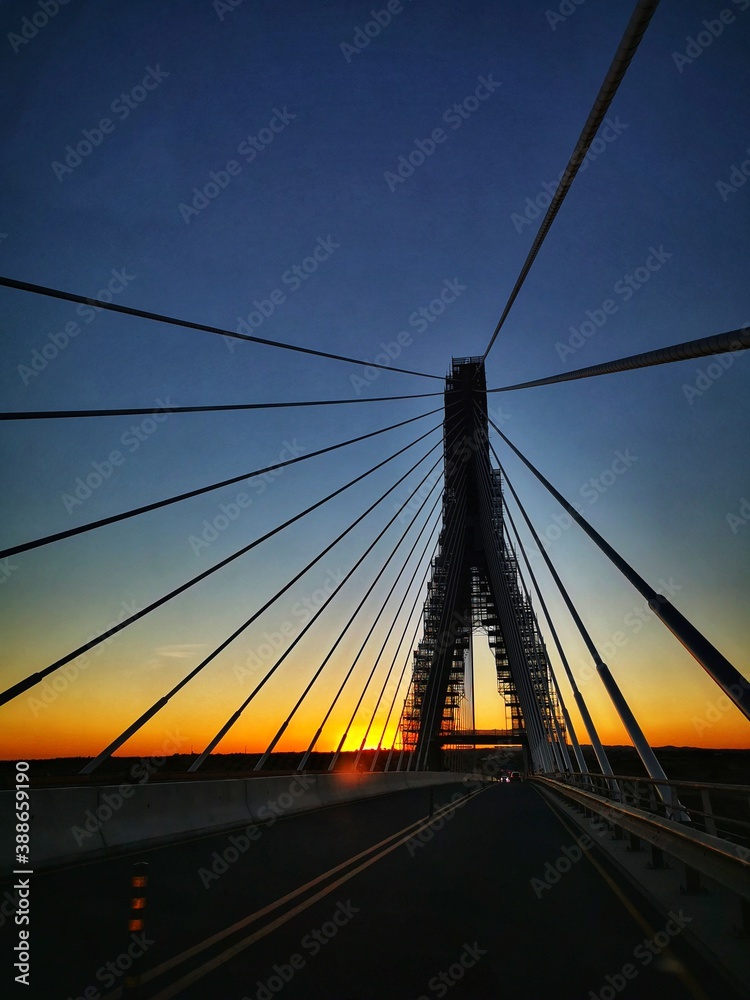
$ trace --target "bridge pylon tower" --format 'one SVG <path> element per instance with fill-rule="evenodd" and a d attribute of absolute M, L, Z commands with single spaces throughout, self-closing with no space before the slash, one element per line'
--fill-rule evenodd
<path fill-rule="evenodd" d="M 500 474 L 490 463 L 486 385 L 482 358 L 454 358 L 445 391 L 444 444 L 444 487 L 441 531 L 425 599 L 422 637 L 414 653 L 412 681 L 401 723 L 401 739 L 413 769 L 441 769 L 443 746 L 451 744 L 451 733 L 458 733 L 460 702 L 465 696 L 465 666 L 472 630 L 485 628 L 495 661 L 499 691 L 505 702 L 509 734 L 528 747 L 532 767 L 540 771 L 571 770 L 564 725 L 551 676 L 551 669 L 536 617 L 520 579 L 515 553 L 505 536 L 503 521 L 504 501 Z"/>

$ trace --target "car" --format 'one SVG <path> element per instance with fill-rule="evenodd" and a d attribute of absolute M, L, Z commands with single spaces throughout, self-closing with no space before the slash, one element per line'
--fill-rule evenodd
<path fill-rule="evenodd" d="M 522 781 L 522 775 L 517 771 L 512 771 L 510 775 L 510 781 Z"/>

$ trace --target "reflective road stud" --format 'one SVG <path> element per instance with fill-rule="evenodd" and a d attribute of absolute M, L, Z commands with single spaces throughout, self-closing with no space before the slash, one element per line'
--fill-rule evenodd
<path fill-rule="evenodd" d="M 130 884 L 130 911 L 128 925 L 128 930 L 131 935 L 143 931 L 145 926 L 145 911 L 148 880 L 148 864 L 144 862 L 135 863 L 131 873 Z M 136 997 L 140 990 L 141 978 L 139 968 L 139 959 L 136 959 L 124 981 L 123 992 Z"/>

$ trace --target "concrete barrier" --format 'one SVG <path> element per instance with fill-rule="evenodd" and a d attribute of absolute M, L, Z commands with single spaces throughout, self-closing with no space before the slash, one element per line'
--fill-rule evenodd
<path fill-rule="evenodd" d="M 269 822 L 280 817 L 415 788 L 459 782 L 466 776 L 447 772 L 394 772 L 368 774 L 330 773 L 216 780 L 31 789 L 30 856 L 35 869 L 121 852 L 136 845 L 154 845 L 205 833 Z M 15 822 L 13 790 L 0 792 L 0 854 L 8 872 L 13 867 Z"/>
<path fill-rule="evenodd" d="M 326 776 L 318 775 L 301 774 L 292 776 L 246 779 L 246 792 L 251 820 L 256 823 L 266 823 L 283 815 L 290 815 L 316 809 L 328 804 L 320 790 L 320 782 Z"/>
<path fill-rule="evenodd" d="M 363 796 L 362 783 L 367 780 L 365 775 L 354 773 L 334 773 L 318 777 L 324 780 L 319 782 L 319 788 L 323 805 L 327 806 L 340 804 L 351 801 L 355 801 Z M 382 794 L 381 789 L 372 784 L 373 794 Z M 398 787 L 395 781 L 393 787 L 394 792 Z"/>
<path fill-rule="evenodd" d="M 81 787 L 76 789 L 58 788 L 31 790 L 30 803 L 30 830 L 29 855 L 32 867 L 53 858 L 64 857 L 70 860 L 87 857 L 93 852 L 101 852 L 107 847 L 102 835 L 98 809 L 100 802 L 100 789 L 93 787 Z M 0 816 L 3 865 L 11 866 L 9 861 L 15 854 L 13 840 L 15 832 L 14 791 L 1 791 L 0 796 Z"/>
<path fill-rule="evenodd" d="M 225 780 L 213 780 L 204 782 L 168 782 L 130 786 L 135 794 L 122 802 L 122 806 L 113 812 L 108 820 L 104 811 L 101 834 L 106 848 L 127 846 L 135 842 L 171 839 L 188 831 L 197 833 L 210 830 L 248 824 L 252 818 L 248 809 L 243 781 Z M 99 793 L 102 799 L 106 798 L 107 791 L 103 789 Z"/>

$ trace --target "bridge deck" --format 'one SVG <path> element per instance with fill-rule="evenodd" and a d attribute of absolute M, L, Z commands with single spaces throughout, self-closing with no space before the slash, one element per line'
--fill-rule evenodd
<path fill-rule="evenodd" d="M 169 984 L 215 960 L 215 968 L 170 995 L 203 1000 L 267 1000 L 283 987 L 283 999 L 325 997 L 330 1000 L 408 1000 L 449 995 L 454 1000 L 509 996 L 576 1000 L 609 995 L 608 984 L 638 980 L 632 993 L 643 1000 L 719 997 L 735 999 L 681 940 L 681 922 L 690 921 L 689 899 L 675 924 L 654 913 L 611 873 L 604 877 L 586 856 L 577 859 L 576 838 L 531 786 L 494 784 L 415 837 L 414 830 L 355 861 L 355 856 L 426 815 L 430 795 L 425 789 L 321 811 L 259 827 L 257 840 L 233 842 L 223 834 L 36 877 L 35 888 L 35 997 L 107 997 L 123 977 L 106 969 L 127 949 L 127 881 L 133 860 L 147 860 L 150 868 L 145 968 L 152 968 L 290 893 L 286 902 L 182 962 L 150 984 L 145 997 L 160 997 Z M 457 789 L 449 785 L 434 791 L 435 804 L 447 802 Z M 690 977 L 701 979 L 705 992 L 697 992 Z"/>

